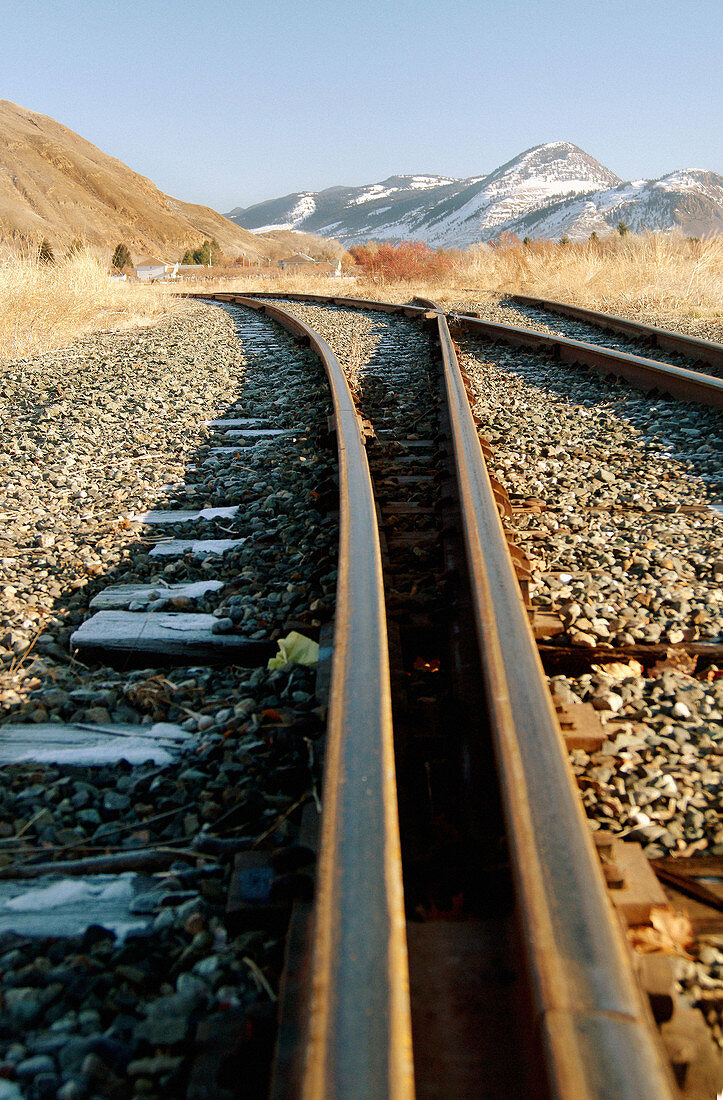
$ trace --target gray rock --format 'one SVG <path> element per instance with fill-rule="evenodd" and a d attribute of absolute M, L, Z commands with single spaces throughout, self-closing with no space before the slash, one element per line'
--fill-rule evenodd
<path fill-rule="evenodd" d="M 184 994 L 178 993 L 163 997 L 146 1006 L 146 1019 L 137 1025 L 135 1031 L 137 1039 L 146 1041 L 154 1045 L 168 1046 L 183 1042 L 187 1034 L 192 1014 L 203 999 L 195 990 Z"/>
<path fill-rule="evenodd" d="M 23 1100 L 23 1097 L 20 1085 L 15 1082 L 5 1079 L 0 1079 L 0 1100 Z"/>
<path fill-rule="evenodd" d="M 50 1073 L 55 1074 L 55 1062 L 49 1055 L 41 1054 L 32 1057 L 18 1063 L 15 1068 L 15 1072 L 18 1079 L 22 1081 L 31 1079 L 39 1074 Z"/>
<path fill-rule="evenodd" d="M 44 1007 L 39 990 L 31 987 L 8 988 L 4 994 L 5 1009 L 9 1012 L 14 1024 L 21 1032 L 35 1024 L 42 1012 Z"/>

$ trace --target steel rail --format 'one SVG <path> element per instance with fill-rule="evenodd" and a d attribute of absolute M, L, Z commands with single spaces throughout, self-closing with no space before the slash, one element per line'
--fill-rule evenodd
<path fill-rule="evenodd" d="M 454 313 L 448 315 L 453 325 L 490 340 L 550 351 L 562 361 L 586 366 L 604 375 L 614 374 L 623 378 L 632 385 L 647 392 L 656 390 L 684 400 L 693 401 L 706 406 L 723 409 L 723 379 L 695 371 L 682 368 L 562 336 L 542 333 L 530 329 L 484 320 L 462 313 Z"/>
<path fill-rule="evenodd" d="M 496 746 L 528 971 L 550 1095 L 565 1100 L 671 1100 L 678 1093 L 631 970 L 629 958 L 606 890 L 577 791 L 570 772 L 556 718 L 510 556 L 446 319 L 435 303 L 423 303 L 424 313 L 435 309 L 442 354 L 473 599 L 492 729 Z M 336 1089 L 331 1043 L 311 1034 L 304 1095 L 390 1096 L 363 1076 L 348 1080 L 347 1091 Z M 333 876 L 327 865 L 320 884 L 322 942 L 331 940 L 340 895 L 333 892 Z M 327 963 L 315 971 L 314 998 L 319 1004 L 338 975 Z M 364 1004 L 355 998 L 348 1022 L 352 1030 L 367 1026 Z M 407 1060 L 400 1084 L 411 1095 L 411 1069 Z M 225 294 L 222 298 L 275 312 L 274 308 Z M 359 950 L 360 944 L 345 940 L 345 950 Z M 314 1023 L 320 1029 L 327 1009 L 323 1008 Z M 311 332 L 294 318 L 295 331 Z M 405 1021 L 404 1051 L 410 1054 Z M 341 930 L 335 940 L 343 953 Z"/>
<path fill-rule="evenodd" d="M 304 302 L 353 308 L 363 310 L 375 311 L 398 314 L 402 314 L 408 317 L 421 317 L 426 311 L 426 307 L 418 306 L 411 303 L 395 303 L 351 297 L 321 295 L 285 292 L 250 292 L 244 297 Z"/>
<path fill-rule="evenodd" d="M 262 312 L 310 344 L 323 363 L 331 387 L 336 423 L 340 481 L 340 534 L 334 647 L 327 732 L 308 1025 L 301 1088 L 304 1100 L 411 1100 L 414 1094 L 408 973 L 397 802 L 386 621 L 379 536 L 371 479 L 358 416 L 344 373 L 329 345 L 303 321 L 274 305 L 234 294 L 218 293 L 191 296 L 234 303 Z"/>
<path fill-rule="evenodd" d="M 723 344 L 649 325 L 618 316 L 567 303 L 521 295 L 511 295 L 511 300 L 516 303 L 537 308 L 587 322 L 600 328 L 650 341 L 662 349 L 673 351 L 720 368 L 723 367 Z"/>
<path fill-rule="evenodd" d="M 490 721 L 494 736 L 526 957 L 551 1096 L 567 1100 L 666 1100 L 677 1092 L 634 979 L 564 749 L 558 723 L 516 577 L 446 318 L 437 306 L 437 319 L 462 511 L 462 519 Z"/>

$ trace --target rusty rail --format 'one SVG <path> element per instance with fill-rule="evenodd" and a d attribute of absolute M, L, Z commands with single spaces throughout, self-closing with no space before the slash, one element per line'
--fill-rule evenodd
<path fill-rule="evenodd" d="M 301 1088 L 304 1100 L 384 1100 L 410 1100 L 414 1093 L 408 978 L 386 626 L 380 547 L 373 491 L 357 413 L 343 371 L 327 343 L 302 321 L 276 306 L 239 295 L 220 293 L 195 296 L 238 304 L 262 312 L 310 344 L 323 363 L 331 387 L 336 422 L 340 481 L 340 543 L 331 691 L 327 731 L 321 841 L 316 899 L 308 1025 Z"/>
<path fill-rule="evenodd" d="M 494 737 L 527 963 L 551 1095 L 568 1100 L 611 1098 L 622 1100 L 665 1100 L 676 1092 L 637 989 L 564 750 L 563 741 L 514 570 L 446 318 L 438 308 L 437 317 L 475 616 L 491 725 Z"/>
<path fill-rule="evenodd" d="M 434 315 L 441 347 L 473 600 L 490 716 L 498 760 L 531 991 L 550 1095 L 561 1100 L 669 1100 L 677 1093 L 638 988 L 606 890 L 569 765 L 510 556 L 446 318 L 434 303 L 420 302 L 416 315 Z M 311 342 L 323 359 L 334 390 L 342 484 L 352 485 L 343 504 L 333 694 L 330 716 L 312 993 L 312 1010 L 303 1086 L 304 1097 L 412 1097 L 413 1091 L 406 958 L 393 769 L 388 671 L 378 535 L 367 550 L 367 532 L 377 529 L 370 480 L 354 407 L 340 368 L 326 344 L 303 323 L 273 306 L 234 295 L 212 296 L 262 310 Z M 346 592 L 358 563 L 365 578 L 351 596 Z M 369 693 L 370 666 L 379 697 Z M 363 476 L 350 480 L 350 470 L 358 464 Z"/>
<path fill-rule="evenodd" d="M 516 303 L 529 306 L 587 322 L 600 328 L 648 341 L 663 349 L 676 352 L 719 368 L 723 368 L 723 344 L 641 323 L 614 315 L 567 303 L 521 295 L 512 295 L 511 300 Z"/>
<path fill-rule="evenodd" d="M 545 349 L 563 361 L 588 367 L 604 375 L 612 374 L 622 377 L 632 385 L 647 392 L 656 390 L 684 400 L 694 401 L 707 406 L 723 409 L 723 379 L 709 375 L 557 335 L 544 334 L 534 330 L 484 320 L 462 313 L 452 313 L 449 318 L 454 326 L 487 339 L 535 349 Z"/>

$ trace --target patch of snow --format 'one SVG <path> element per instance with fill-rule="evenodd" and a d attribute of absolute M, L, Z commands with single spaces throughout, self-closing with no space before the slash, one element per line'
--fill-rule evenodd
<path fill-rule="evenodd" d="M 361 205 L 382 198 L 387 197 L 401 190 L 397 187 L 385 188 L 381 185 L 373 185 L 364 191 L 362 194 L 351 199 L 348 205 L 353 206 Z"/>
<path fill-rule="evenodd" d="M 249 231 L 257 235 L 263 235 L 273 231 L 292 231 L 296 229 L 297 223 L 285 222 L 278 222 L 258 227 L 256 227 Z"/>
<path fill-rule="evenodd" d="M 247 539 L 208 540 L 173 540 L 155 545 L 150 552 L 149 556 L 181 556 L 187 551 L 191 551 L 195 556 L 200 557 L 211 555 L 222 555 L 234 547 L 242 545 Z"/>
<path fill-rule="evenodd" d="M 87 879 L 63 879 L 47 886 L 33 889 L 8 900 L 4 904 L 5 910 L 22 911 L 31 911 L 42 907 L 50 909 L 75 903 L 82 899 L 96 899 L 100 901 L 128 898 L 133 894 L 127 873 L 122 875 L 103 877 L 100 881 Z"/>
<path fill-rule="evenodd" d="M 227 507 L 210 507 L 195 511 L 185 510 L 154 510 L 129 516 L 131 522 L 142 524 L 155 525 L 173 524 L 199 521 L 197 520 L 228 519 L 234 517 L 238 510 L 238 506 L 231 506 Z"/>
<path fill-rule="evenodd" d="M 210 427 L 258 427 L 262 425 L 263 421 L 259 418 L 239 418 L 225 419 L 221 418 L 219 419 L 208 420 L 204 422 L 205 426 Z"/>
<path fill-rule="evenodd" d="M 422 190 L 453 183 L 460 182 L 452 178 L 433 176 L 413 176 L 409 185 L 411 189 Z"/>
<path fill-rule="evenodd" d="M 30 762 L 41 764 L 70 764 L 93 767 L 126 760 L 131 764 L 140 765 L 148 761 L 158 765 L 167 765 L 174 761 L 192 736 L 178 726 L 168 723 L 157 723 L 150 727 L 128 726 L 98 726 L 79 724 L 42 723 L 36 726 L 15 724 L 0 726 L 0 764 Z"/>
<path fill-rule="evenodd" d="M 149 880 L 132 872 L 126 872 L 115 875 L 93 875 L 75 878 L 53 878 L 45 875 L 33 882 L 8 880 L 0 883 L 0 932 L 13 931 L 26 935 L 65 936 L 82 934 L 90 925 L 97 924 L 114 932 L 121 940 L 131 931 L 143 929 L 152 918 L 148 916 L 137 917 L 131 913 L 130 906 L 136 896 L 147 889 Z"/>
<path fill-rule="evenodd" d="M 175 595 L 182 595 L 192 599 L 200 597 L 211 591 L 216 591 L 224 586 L 222 581 L 214 580 L 206 580 L 204 581 L 189 582 L 171 586 L 168 591 Z M 162 595 L 165 594 L 165 590 L 157 585 L 149 586 L 153 590 L 158 590 Z"/>
<path fill-rule="evenodd" d="M 72 634 L 70 640 L 71 648 L 97 647 L 134 648 L 140 650 L 171 643 L 180 643 L 192 646 L 196 644 L 220 648 L 238 644 L 240 636 L 233 634 L 215 634 L 213 628 L 219 620 L 214 615 L 194 612 L 151 612 L 112 610 L 101 610 L 83 622 Z"/>
<path fill-rule="evenodd" d="M 223 582 L 216 580 L 168 584 L 159 583 L 116 585 L 112 585 L 104 589 L 91 600 L 89 606 L 94 609 L 118 609 L 127 608 L 133 601 L 184 596 L 189 599 L 195 599 L 223 587 Z"/>
<path fill-rule="evenodd" d="M 312 215 L 316 209 L 316 201 L 312 193 L 304 193 L 299 198 L 296 204 L 292 209 L 290 213 L 290 218 L 294 224 L 298 224 L 298 222 Z"/>
<path fill-rule="evenodd" d="M 296 435 L 303 432 L 304 428 L 294 429 L 260 428 L 251 428 L 249 429 L 227 429 L 222 434 L 227 437 L 238 437 L 259 438 Z"/>

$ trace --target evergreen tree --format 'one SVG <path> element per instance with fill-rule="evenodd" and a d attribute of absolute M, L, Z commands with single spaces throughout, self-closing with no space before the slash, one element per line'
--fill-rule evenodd
<path fill-rule="evenodd" d="M 52 248 L 47 238 L 43 238 L 38 255 L 38 259 L 41 264 L 53 264 L 55 260 Z"/>
<path fill-rule="evenodd" d="M 116 247 L 111 262 L 113 268 L 119 271 L 123 271 L 127 267 L 132 265 L 131 256 L 130 252 L 126 245 L 121 242 Z"/>
<path fill-rule="evenodd" d="M 629 227 L 627 223 L 622 221 L 617 224 L 617 231 L 621 237 L 625 236 L 629 231 Z"/>

